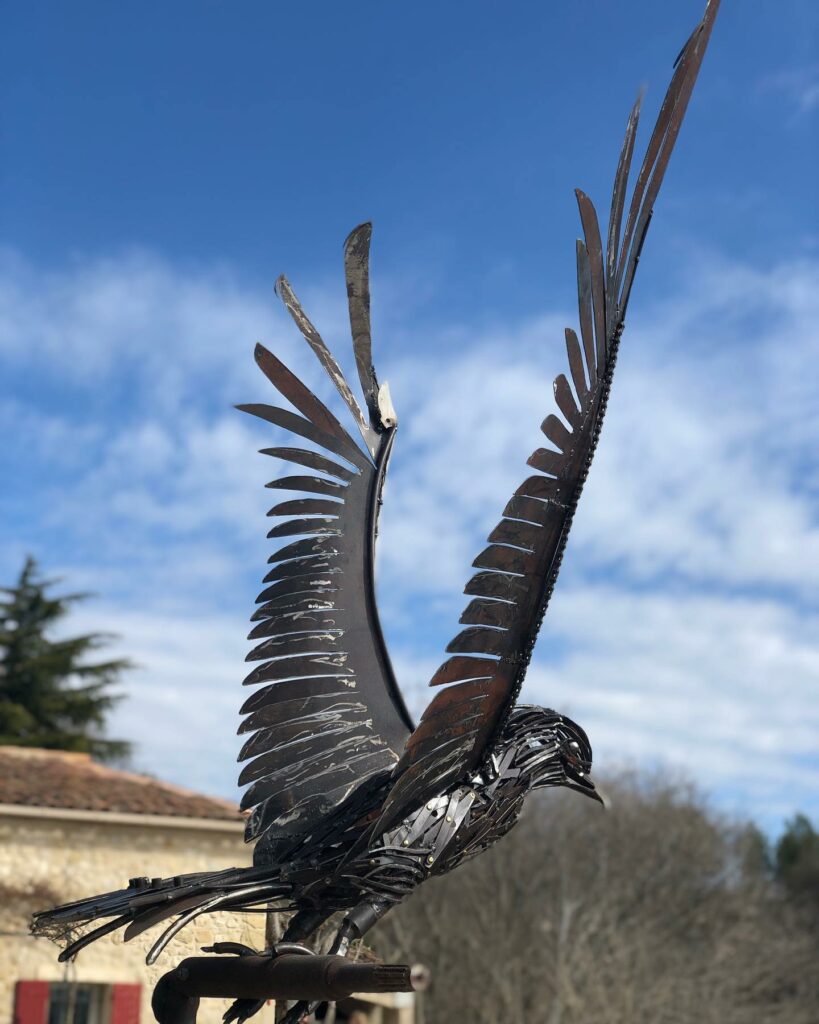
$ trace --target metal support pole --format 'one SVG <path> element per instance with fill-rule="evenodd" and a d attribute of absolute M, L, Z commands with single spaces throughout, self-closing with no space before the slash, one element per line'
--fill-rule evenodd
<path fill-rule="evenodd" d="M 358 993 L 412 992 L 425 987 L 428 976 L 424 968 L 396 965 L 353 963 L 343 956 L 283 954 L 279 956 L 195 957 L 187 958 L 160 979 L 154 990 L 152 1006 L 158 1024 L 195 1024 L 200 998 L 233 998 L 321 1001 L 336 1001 Z"/>

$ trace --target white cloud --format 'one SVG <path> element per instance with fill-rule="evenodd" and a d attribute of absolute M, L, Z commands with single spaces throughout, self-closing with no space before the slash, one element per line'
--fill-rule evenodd
<path fill-rule="evenodd" d="M 819 400 L 808 368 L 819 345 L 819 267 L 808 265 L 782 267 L 767 273 L 710 265 L 674 303 L 647 312 L 625 338 L 602 441 L 578 517 L 572 544 L 573 556 L 589 569 L 615 567 L 634 583 L 670 573 L 707 587 L 781 584 L 814 596 L 819 582 L 819 530 L 809 487 L 816 463 L 813 445 L 819 430 Z M 449 358 L 416 360 L 413 372 L 418 383 L 395 457 L 401 477 L 392 489 L 403 490 L 385 512 L 386 521 L 403 539 L 385 558 L 402 558 L 402 572 L 416 575 L 419 590 L 454 582 L 444 573 L 453 547 L 463 547 L 463 528 L 481 518 L 485 536 L 514 486 L 523 480 L 525 458 L 542 439 L 535 427 L 553 406 L 543 357 L 536 361 L 527 342 L 532 328 L 524 327 L 522 339 L 479 339 L 472 350 Z M 425 535 L 430 521 L 449 535 L 442 563 L 413 559 L 406 531 Z M 562 370 L 565 356 L 555 340 L 549 351 L 553 372 Z M 545 321 L 542 337 L 557 339 L 562 335 L 553 321 Z M 752 322 L 759 307 L 767 309 L 767 317 Z"/>
<path fill-rule="evenodd" d="M 91 394 L 93 403 L 125 418 L 150 411 L 186 419 L 193 407 L 231 404 L 259 384 L 251 356 L 254 343 L 266 339 L 286 361 L 301 351 L 296 337 L 276 308 L 272 285 L 265 293 L 244 287 L 227 267 L 176 267 L 154 254 L 137 250 L 115 258 L 80 261 L 59 270 L 41 271 L 7 250 L 0 250 L 0 353 L 9 372 L 36 362 L 40 378 L 59 381 L 65 393 Z"/>
<path fill-rule="evenodd" d="M 819 404 L 813 374 L 819 317 L 819 264 L 802 263 L 760 270 L 694 254 L 690 275 L 673 300 L 631 314 L 603 438 L 525 693 L 577 715 L 593 736 L 599 763 L 665 758 L 751 812 L 776 814 L 811 799 L 804 780 L 815 780 L 819 654 L 816 626 L 819 543 L 816 511 Z M 6 578 L 27 543 L 74 582 L 104 593 L 82 624 L 114 629 L 143 668 L 129 680 L 129 701 L 116 715 L 113 729 L 138 741 L 140 764 L 188 785 L 231 793 L 246 614 L 267 553 L 264 482 L 276 467 L 254 453 L 269 437 L 268 427 L 224 410 L 228 400 L 270 399 L 270 389 L 252 365 L 251 344 L 263 339 L 327 396 L 314 361 L 284 317 L 272 315 L 273 299 L 244 288 L 226 271 L 184 270 L 143 254 L 66 269 L 42 278 L 9 256 L 0 296 L 0 355 L 11 372 L 47 379 L 51 400 L 21 396 L 0 409 L 0 419 L 21 441 L 32 468 L 16 502 L 2 506 L 15 537 L 0 552 Z M 385 353 L 401 427 L 386 492 L 378 587 L 401 678 L 411 684 L 414 705 L 456 625 L 470 563 L 526 469 L 525 458 L 542 440 L 537 425 L 552 408 L 551 378 L 563 369 L 562 318 L 549 314 L 474 336 L 464 325 L 449 326 L 409 358 L 399 350 Z M 338 297 L 317 290 L 307 307 L 328 338 L 344 336 Z"/>
<path fill-rule="evenodd" d="M 791 104 L 795 114 L 799 116 L 807 115 L 819 108 L 819 65 L 814 64 L 798 68 L 790 68 L 784 71 L 770 75 L 763 79 L 761 86 L 763 90 L 779 92 L 784 95 Z"/>
<path fill-rule="evenodd" d="M 706 783 L 750 790 L 775 781 L 807 800 L 819 779 L 819 768 L 813 760 L 819 727 L 819 648 L 815 642 L 819 615 L 804 613 L 771 600 L 657 592 L 629 593 L 614 585 L 568 588 L 555 604 L 545 636 L 559 639 L 566 654 L 547 666 L 537 661 L 528 691 L 573 708 L 595 737 L 599 760 L 636 759 L 645 763 L 660 758 L 695 768 Z"/>
<path fill-rule="evenodd" d="M 243 697 L 240 684 L 247 670 L 242 662 L 247 648 L 243 617 L 179 611 L 174 614 L 102 605 L 82 608 L 74 617 L 71 626 L 80 630 L 111 632 L 119 637 L 112 650 L 133 660 L 135 667 L 123 679 L 129 697 L 111 714 L 110 734 L 136 740 L 134 763 L 140 769 L 210 793 L 233 795 L 238 771 L 235 760 L 241 743 L 236 736 L 237 712 Z"/>

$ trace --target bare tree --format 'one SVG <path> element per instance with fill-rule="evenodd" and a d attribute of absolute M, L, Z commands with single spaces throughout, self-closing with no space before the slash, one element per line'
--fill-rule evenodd
<path fill-rule="evenodd" d="M 730 822 L 709 811 L 692 787 L 665 779 L 624 776 L 606 786 L 614 801 L 608 814 L 588 803 L 548 792 L 504 842 L 457 873 L 432 882 L 384 921 L 373 944 L 384 958 L 414 958 L 428 963 L 434 970 L 434 985 L 426 997 L 429 1021 L 466 1020 L 484 1024 L 587 1024 L 591 1019 L 600 1024 L 814 1024 L 819 1003 L 819 963 L 815 936 L 781 896 L 760 855 L 758 833 L 750 826 Z"/>

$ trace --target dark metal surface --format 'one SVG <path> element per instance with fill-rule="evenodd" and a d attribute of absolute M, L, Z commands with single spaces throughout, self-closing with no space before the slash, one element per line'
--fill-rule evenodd
<path fill-rule="evenodd" d="M 154 989 L 152 1008 L 158 1024 L 194 1024 L 201 998 L 234 998 L 264 1003 L 269 999 L 335 1001 L 347 998 L 355 993 L 411 992 L 421 988 L 425 979 L 422 972 L 407 965 L 390 965 L 367 963 L 354 963 L 340 955 L 308 956 L 286 953 L 274 956 L 249 953 L 227 958 L 193 957 L 185 959 L 173 970 L 162 976 Z"/>
<path fill-rule="evenodd" d="M 576 192 L 584 238 L 576 247 L 579 334 L 566 329 L 567 372 L 553 383 L 556 408 L 541 424 L 546 443 L 527 460 L 533 471 L 516 490 L 476 560 L 461 625 L 430 685 L 441 687 L 414 729 L 390 665 L 376 610 L 373 578 L 376 531 L 383 482 L 396 430 L 395 412 L 372 367 L 368 284 L 369 224 L 357 228 L 345 243 L 345 268 L 355 360 L 365 406 L 360 407 L 336 362 L 282 277 L 276 289 L 348 409 L 364 444 L 272 354 L 258 345 L 255 358 L 266 377 L 296 411 L 257 404 L 239 407 L 307 442 L 263 449 L 264 453 L 302 468 L 268 485 L 279 494 L 270 515 L 281 520 L 268 535 L 285 540 L 272 557 L 252 622 L 249 685 L 256 687 L 241 709 L 243 807 L 250 811 L 246 838 L 255 842 L 254 867 L 160 879 L 134 879 L 129 887 L 37 915 L 34 930 L 66 939 L 65 959 L 101 935 L 126 927 L 126 940 L 157 924 L 167 924 L 147 956 L 151 963 L 180 929 L 210 910 L 294 910 L 284 941 L 303 942 L 335 911 L 347 911 L 332 951 L 339 953 L 432 874 L 445 873 L 493 843 L 513 826 L 529 791 L 559 785 L 600 800 L 588 776 L 593 752 L 583 729 L 552 710 L 515 704 L 557 576 L 574 513 L 599 438 L 634 273 L 652 210 L 710 35 L 719 0 L 709 0 L 703 20 L 679 57 L 629 203 L 625 195 L 640 105 L 632 108 L 615 178 L 605 253 L 594 207 L 584 192 Z M 248 1016 L 254 1009 L 238 1003 L 231 1016 Z M 78 936 L 72 933 L 100 919 L 106 922 Z"/>
<path fill-rule="evenodd" d="M 370 225 L 362 225 L 345 242 L 345 263 L 355 355 L 365 401 L 366 418 L 340 369 L 283 277 L 276 287 L 286 306 L 350 411 L 367 449 L 357 444 L 335 415 L 272 354 L 257 345 L 256 362 L 269 381 L 302 415 L 257 404 L 239 407 L 322 448 L 317 454 L 287 448 L 266 450 L 287 461 L 293 458 L 337 479 L 320 476 L 288 476 L 267 486 L 310 494 L 276 503 L 268 514 L 285 520 L 270 530 L 268 537 L 295 537 L 270 557 L 274 566 L 265 578 L 250 639 L 263 641 L 248 654 L 248 661 L 263 661 L 248 681 L 289 680 L 286 691 L 270 685 L 261 700 L 242 709 L 250 715 L 240 730 L 254 732 L 239 755 L 246 763 L 239 784 L 253 783 L 243 798 L 242 809 L 252 809 L 246 831 L 247 839 L 257 841 L 254 862 L 275 864 L 303 843 L 316 823 L 323 820 L 369 777 L 392 771 L 412 726 L 392 671 L 377 616 L 373 583 L 375 537 L 381 490 L 396 428 L 390 410 L 378 403 L 379 386 L 371 362 L 368 274 Z M 345 458 L 346 468 L 324 453 Z"/>

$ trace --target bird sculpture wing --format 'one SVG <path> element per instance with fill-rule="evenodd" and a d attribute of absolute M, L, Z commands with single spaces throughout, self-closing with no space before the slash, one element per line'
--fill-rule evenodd
<path fill-rule="evenodd" d="M 476 570 L 464 591 L 471 598 L 459 621 L 465 627 L 446 648 L 450 656 L 431 679 L 432 686 L 444 686 L 426 708 L 394 771 L 393 784 L 371 836 L 381 833 L 458 779 L 481 768 L 521 688 L 535 640 L 555 584 L 573 516 L 594 453 L 603 419 L 632 283 L 653 208 L 704 55 L 718 7 L 718 0 L 710 0 L 701 22 L 680 53 L 626 211 L 626 188 L 634 147 L 640 99 L 630 113 L 614 184 L 605 250 L 594 206 L 584 192 L 576 191 L 584 239 L 576 242 L 580 334 L 569 328 L 565 333 L 569 373 L 554 380 L 554 396 L 560 415 L 548 414 L 541 427 L 549 445 L 537 449 L 527 461 L 534 472 L 518 487 L 473 565 Z"/>
<path fill-rule="evenodd" d="M 256 863 L 275 860 L 306 838 L 351 792 L 370 780 L 389 777 L 414 726 L 397 686 L 379 624 L 374 595 L 373 564 L 380 496 L 397 423 L 386 386 L 379 387 L 371 359 L 368 267 L 371 226 L 366 223 L 352 232 L 345 244 L 345 268 L 354 352 L 367 413 L 363 412 L 332 355 L 304 313 L 287 281 L 280 277 L 276 291 L 348 407 L 364 443 L 358 443 L 329 409 L 269 351 L 257 345 L 255 356 L 261 371 L 296 411 L 259 404 L 238 406 L 296 437 L 288 446 L 263 449 L 264 453 L 302 468 L 299 473 L 272 481 L 267 487 L 300 494 L 275 504 L 268 514 L 277 520 L 268 535 L 284 544 L 268 560 L 273 565 L 265 578 L 250 638 L 259 642 L 246 659 L 256 664 L 244 683 L 261 684 L 244 703 L 240 733 L 248 736 L 238 759 L 245 762 L 238 782 L 248 785 L 241 808 L 250 809 L 245 839 L 256 841 Z"/>

